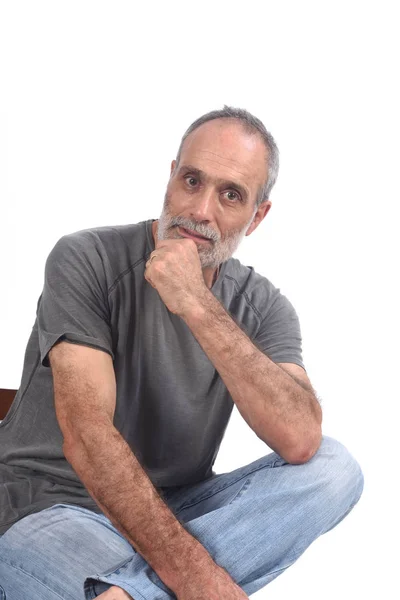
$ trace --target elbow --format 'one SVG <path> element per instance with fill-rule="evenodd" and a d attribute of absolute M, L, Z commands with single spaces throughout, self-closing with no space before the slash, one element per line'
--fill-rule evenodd
<path fill-rule="evenodd" d="M 315 424 L 311 432 L 309 428 L 300 438 L 299 431 L 296 435 L 292 435 L 291 443 L 287 443 L 289 436 L 288 434 L 285 439 L 286 443 L 281 449 L 281 453 L 278 449 L 279 455 L 290 464 L 296 465 L 308 462 L 317 452 L 322 442 L 322 430 L 320 424 Z"/>
<path fill-rule="evenodd" d="M 322 432 L 320 426 L 313 436 L 308 436 L 307 442 L 303 444 L 299 443 L 292 452 L 289 453 L 286 459 L 290 464 L 296 465 L 300 464 L 304 464 L 310 460 L 317 452 L 321 444 L 322 440 Z"/>
<path fill-rule="evenodd" d="M 289 452 L 288 462 L 292 464 L 303 464 L 309 461 L 316 453 L 320 447 L 322 440 L 322 410 L 319 402 L 315 402 L 315 412 L 313 422 L 311 426 L 309 421 L 306 427 L 306 431 L 302 433 L 301 439 L 297 435 L 297 443 L 292 446 L 292 452 Z"/>
<path fill-rule="evenodd" d="M 292 464 L 293 465 L 298 465 L 307 463 L 314 455 L 316 453 L 316 449 L 315 451 L 310 451 L 299 453 L 298 452 L 292 456 L 291 456 L 286 459 L 288 463 Z"/>

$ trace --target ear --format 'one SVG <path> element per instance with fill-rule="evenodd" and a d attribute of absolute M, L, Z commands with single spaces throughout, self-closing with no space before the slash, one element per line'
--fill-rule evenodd
<path fill-rule="evenodd" d="M 174 170 L 176 165 L 176 160 L 174 159 L 173 161 L 172 159 L 171 166 L 170 176 L 172 176 Z"/>
<path fill-rule="evenodd" d="M 250 235 L 258 226 L 265 217 L 270 209 L 272 205 L 272 202 L 268 200 L 268 201 L 262 203 L 257 210 L 254 216 L 253 220 L 248 229 L 245 235 L 246 236 Z"/>

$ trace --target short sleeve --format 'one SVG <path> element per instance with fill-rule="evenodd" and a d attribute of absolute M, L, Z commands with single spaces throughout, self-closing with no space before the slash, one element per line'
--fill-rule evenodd
<path fill-rule="evenodd" d="M 85 345 L 108 352 L 114 360 L 108 301 L 106 269 L 104 262 L 105 258 L 99 247 L 99 242 L 92 237 L 79 232 L 64 236 L 57 242 L 46 260 L 43 292 L 39 298 L 36 312 L 41 364 L 45 367 L 50 367 L 48 352 L 59 341 L 64 340 L 72 343 Z"/>
<path fill-rule="evenodd" d="M 284 294 L 278 292 L 266 315 L 262 321 L 254 341 L 257 347 L 262 351 L 275 363 L 281 362 L 294 363 L 300 366 L 306 371 L 303 361 L 302 354 L 302 341 L 300 324 L 298 316 L 292 304 Z"/>

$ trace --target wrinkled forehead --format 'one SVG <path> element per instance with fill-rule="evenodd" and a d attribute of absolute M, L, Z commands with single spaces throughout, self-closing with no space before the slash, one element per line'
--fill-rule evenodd
<path fill-rule="evenodd" d="M 180 164 L 186 163 L 195 164 L 196 160 L 202 163 L 199 167 L 227 171 L 227 175 L 233 175 L 235 171 L 240 176 L 245 178 L 245 183 L 260 185 L 265 181 L 266 171 L 267 150 L 260 134 L 247 132 L 241 123 L 230 119 L 225 118 L 210 121 L 203 124 L 189 134 L 182 147 Z"/>

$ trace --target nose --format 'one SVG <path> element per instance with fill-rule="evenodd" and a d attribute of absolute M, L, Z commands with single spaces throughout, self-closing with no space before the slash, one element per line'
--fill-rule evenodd
<path fill-rule="evenodd" d="M 191 214 L 196 222 L 211 222 L 213 219 L 213 215 L 215 207 L 215 201 L 214 192 L 211 190 L 204 190 L 200 193 L 196 194 L 191 207 Z"/>

